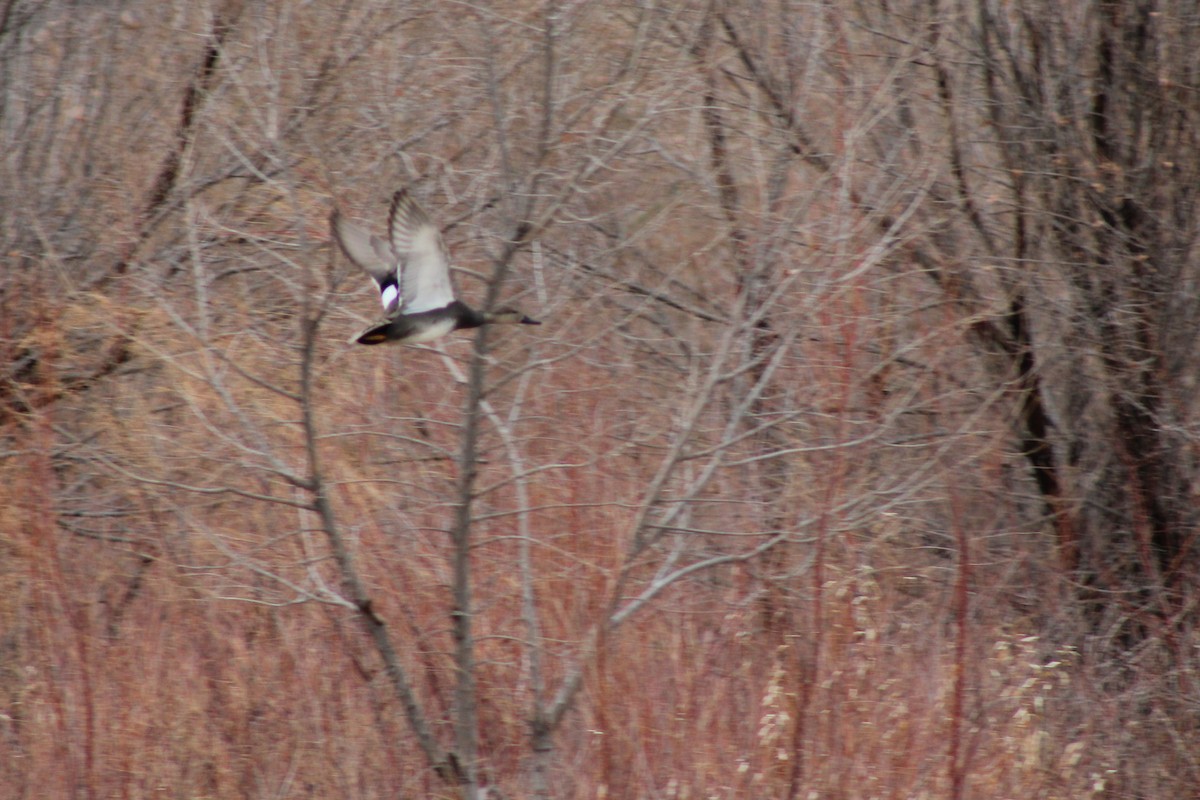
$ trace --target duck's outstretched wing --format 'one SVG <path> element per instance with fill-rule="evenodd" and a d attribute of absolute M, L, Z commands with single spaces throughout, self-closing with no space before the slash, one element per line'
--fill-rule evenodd
<path fill-rule="evenodd" d="M 439 230 L 425 211 L 404 188 L 393 195 L 389 217 L 390 248 L 398 257 L 403 311 L 406 315 L 447 307 L 455 298 L 450 278 L 449 255 Z"/>
<path fill-rule="evenodd" d="M 371 276 L 378 286 L 383 306 L 389 317 L 400 311 L 400 296 L 398 268 L 399 259 L 387 241 L 368 232 L 341 216 L 340 212 L 335 208 L 330 217 L 331 229 L 336 242 L 347 257 Z"/>

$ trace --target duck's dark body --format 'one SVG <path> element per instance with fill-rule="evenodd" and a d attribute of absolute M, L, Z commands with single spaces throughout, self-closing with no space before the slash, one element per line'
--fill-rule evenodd
<path fill-rule="evenodd" d="M 370 345 L 392 342 L 416 343 L 433 340 L 456 330 L 480 327 L 487 322 L 485 316 L 460 301 L 456 300 L 442 308 L 400 316 L 370 328 L 362 333 L 356 340 L 359 344 Z"/>

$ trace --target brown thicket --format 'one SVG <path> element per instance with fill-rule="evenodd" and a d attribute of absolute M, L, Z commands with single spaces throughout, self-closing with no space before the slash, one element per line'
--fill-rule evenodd
<path fill-rule="evenodd" d="M 721 797 L 1184 797 L 1200 785 L 1197 584 L 1200 285 L 1200 17 L 1190 2 L 547 2 L 7 2 L 0 9 L 0 774 L 12 797 Z M 330 209 L 379 227 L 398 187 L 408 185 L 443 224 L 464 298 L 482 308 L 515 300 L 545 325 L 453 335 L 431 346 L 359 348 L 345 340 L 378 312 L 371 284 L 329 244 Z"/>

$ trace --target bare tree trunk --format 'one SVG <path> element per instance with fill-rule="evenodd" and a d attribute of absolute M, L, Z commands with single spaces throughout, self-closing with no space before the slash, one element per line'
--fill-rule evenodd
<path fill-rule="evenodd" d="M 1195 173 L 1195 103 L 1182 104 L 1171 88 L 1176 73 L 1191 74 L 1194 64 L 1161 62 L 1160 26 L 1148 5 L 1100 3 L 1094 25 L 1080 26 L 1048 6 L 1023 15 L 1015 26 L 1003 24 L 980 2 L 980 38 L 994 124 L 1006 142 L 1000 147 L 1015 186 L 1018 228 L 1012 242 L 1018 262 L 1041 261 L 1047 274 L 1060 273 L 1073 293 L 1062 341 L 1032 340 L 1028 324 L 1020 324 L 1019 358 L 1032 360 L 1039 349 L 1071 365 L 1063 383 L 1040 389 L 1060 410 L 1058 445 L 1037 448 L 1053 459 L 1053 449 L 1067 454 L 1075 474 L 1073 511 L 1054 518 L 1074 520 L 1059 536 L 1067 567 L 1080 578 L 1098 624 L 1113 611 L 1134 625 L 1124 631 L 1136 640 L 1143 611 L 1172 620 L 1195 561 L 1197 515 L 1193 503 L 1180 500 L 1195 494 L 1195 466 L 1175 422 L 1188 414 L 1170 385 L 1180 378 L 1180 348 L 1190 349 L 1198 331 L 1194 314 L 1182 315 L 1176 288 L 1193 279 L 1197 223 L 1190 211 L 1196 200 L 1195 182 L 1182 176 Z M 1039 469 L 1039 485 L 1048 499 L 1060 496 L 1063 483 Z M 1029 247 L 1024 219 L 1039 217 L 1038 248 Z M 1066 91 L 1064 84 L 1083 78 L 1090 86 L 1085 98 Z M 1017 133 L 1018 127 L 1041 132 L 1037 146 Z M 1030 416 L 1031 429 L 1051 430 L 1039 413 Z M 1019 40 L 1031 44 L 1027 58 L 1018 60 Z M 1080 347 L 1091 342 L 1095 358 Z"/>

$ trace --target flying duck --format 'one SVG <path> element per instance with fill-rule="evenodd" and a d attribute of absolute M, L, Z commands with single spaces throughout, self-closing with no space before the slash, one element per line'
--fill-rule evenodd
<path fill-rule="evenodd" d="M 512 308 L 501 308 L 491 312 L 476 311 L 457 299 L 451 283 L 449 254 L 440 232 L 427 213 L 404 188 L 394 194 L 389 211 L 389 241 L 372 235 L 342 217 L 335 207 L 330 219 L 333 235 L 343 253 L 372 277 L 378 286 L 386 316 L 385 321 L 375 324 L 353 337 L 352 341 L 365 345 L 426 342 L 460 329 L 475 328 L 492 323 L 537 325 L 541 323 Z"/>

